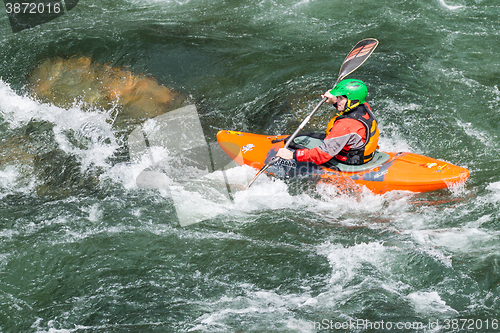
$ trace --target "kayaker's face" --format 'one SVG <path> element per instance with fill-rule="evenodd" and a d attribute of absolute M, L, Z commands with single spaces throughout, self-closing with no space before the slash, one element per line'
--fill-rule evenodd
<path fill-rule="evenodd" d="M 337 106 L 336 109 L 341 112 L 345 110 L 345 107 L 347 103 L 348 99 L 346 97 L 342 96 L 337 96 L 336 99 Z"/>

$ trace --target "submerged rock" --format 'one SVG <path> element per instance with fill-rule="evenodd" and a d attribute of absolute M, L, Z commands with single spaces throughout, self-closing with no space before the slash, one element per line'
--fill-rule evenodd
<path fill-rule="evenodd" d="M 118 118 L 141 119 L 154 117 L 176 108 L 181 104 L 184 98 L 179 92 L 161 85 L 152 77 L 135 74 L 126 69 L 95 63 L 88 57 L 82 56 L 65 59 L 58 57 L 48 59 L 40 63 L 31 74 L 29 82 L 29 90 L 35 97 L 43 102 L 50 103 L 63 108 L 68 108 L 75 104 L 109 110 L 113 108 L 118 108 Z"/>
<path fill-rule="evenodd" d="M 20 163 L 29 164 L 33 163 L 34 155 L 28 152 L 29 148 L 30 148 L 28 138 L 20 136 L 16 136 L 0 142 L 0 167 L 7 165 L 15 165 Z"/>

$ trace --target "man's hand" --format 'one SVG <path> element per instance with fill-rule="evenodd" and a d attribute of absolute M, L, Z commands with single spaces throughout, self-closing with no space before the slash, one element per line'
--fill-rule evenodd
<path fill-rule="evenodd" d="M 276 156 L 284 159 L 289 160 L 293 159 L 293 152 L 290 150 L 284 148 L 280 148 L 277 153 Z"/>
<path fill-rule="evenodd" d="M 322 95 L 320 96 L 323 98 L 327 97 L 326 103 L 333 104 L 337 103 L 337 97 L 332 95 L 329 90 Z"/>

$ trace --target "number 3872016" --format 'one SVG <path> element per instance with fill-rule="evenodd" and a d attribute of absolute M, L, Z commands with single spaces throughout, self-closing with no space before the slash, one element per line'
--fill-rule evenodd
<path fill-rule="evenodd" d="M 27 2 L 25 3 L 6 3 L 6 10 L 7 14 L 32 14 L 53 13 L 59 13 L 63 10 L 60 2 L 54 3 L 31 3 Z"/>

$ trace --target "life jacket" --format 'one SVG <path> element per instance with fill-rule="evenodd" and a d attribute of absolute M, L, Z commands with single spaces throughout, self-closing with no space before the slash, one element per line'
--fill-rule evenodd
<path fill-rule="evenodd" d="M 336 121 L 346 118 L 354 119 L 360 121 L 366 128 L 366 139 L 362 147 L 356 148 L 343 149 L 334 158 L 345 164 L 354 165 L 360 165 L 369 161 L 373 158 L 375 151 L 378 147 L 379 131 L 377 123 L 369 105 L 366 103 L 360 105 L 353 110 L 341 115 L 336 116 L 332 118 L 327 126 L 327 135 L 328 135 Z"/>

